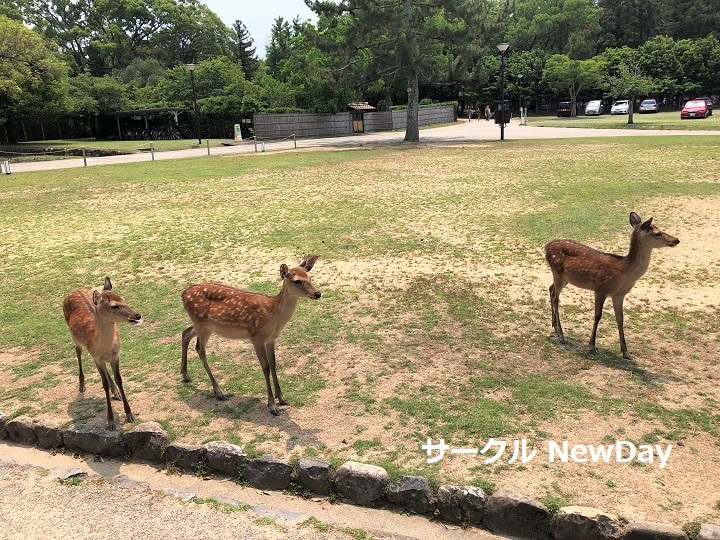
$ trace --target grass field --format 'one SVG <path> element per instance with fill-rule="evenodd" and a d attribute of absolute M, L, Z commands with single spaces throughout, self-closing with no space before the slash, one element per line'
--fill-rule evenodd
<path fill-rule="evenodd" d="M 529 117 L 529 123 L 534 126 L 555 127 L 576 127 L 614 129 L 638 129 L 695 130 L 720 130 L 720 113 L 716 112 L 710 117 L 703 119 L 680 119 L 680 110 L 641 114 L 634 112 L 633 117 L 633 124 L 628 124 L 628 115 L 610 115 L 609 113 L 598 116 L 586 116 L 579 114 L 576 118 L 545 116 Z"/>
<path fill-rule="evenodd" d="M 144 315 L 146 325 L 123 328 L 122 371 L 128 398 L 138 421 L 159 420 L 177 441 L 200 443 L 220 438 L 244 445 L 251 454 L 270 453 L 283 458 L 320 457 L 336 461 L 356 459 L 386 466 L 392 474 L 420 473 L 437 482 L 471 483 L 487 488 L 508 487 L 552 504 L 592 505 L 627 518 L 679 523 L 720 519 L 719 300 L 720 247 L 717 242 L 720 140 L 712 136 L 671 136 L 472 144 L 438 147 L 421 145 L 362 150 L 283 152 L 30 173 L 5 177 L 0 192 L 1 273 L 0 288 L 0 410 L 8 415 L 104 425 L 104 394 L 90 358 L 86 361 L 87 391 L 79 396 L 73 346 L 62 316 L 62 299 L 71 289 L 99 287 L 109 274 L 117 292 Z M 277 419 L 266 412 L 263 376 L 249 344 L 211 338 L 208 359 L 229 400 L 218 402 L 194 350 L 189 351 L 190 385 L 180 378 L 180 332 L 189 324 L 178 295 L 190 283 L 211 279 L 269 293 L 278 291 L 280 263 L 296 264 L 306 252 L 322 256 L 311 273 L 322 297 L 318 302 L 302 301 L 278 343 L 279 377 L 290 404 Z M 631 209 L 682 240 L 678 247 L 655 252 L 649 270 L 625 300 L 625 329 L 632 360 L 622 359 L 611 308 L 600 323 L 597 355 L 584 350 L 592 324 L 592 293 L 566 288 L 559 303 L 569 344 L 561 346 L 551 335 L 547 289 L 552 280 L 541 249 L 548 240 L 566 236 L 615 253 L 626 253 Z M 619 440 L 674 447 L 664 470 L 655 463 L 549 463 L 544 450 L 547 440 L 597 445 Z M 450 455 L 430 466 L 419 445 L 442 438 L 454 448 L 483 447 L 490 437 L 509 442 L 525 438 L 540 454 L 527 464 L 508 463 L 509 453 L 490 465 L 480 456 Z"/>
<path fill-rule="evenodd" d="M 159 152 L 191 149 L 200 147 L 205 148 L 208 144 L 208 139 L 202 139 L 202 144 L 198 145 L 197 139 L 165 140 L 129 140 L 125 141 L 109 140 L 90 139 L 31 141 L 13 145 L 0 145 L 0 157 L 7 159 L 14 163 L 53 160 L 82 156 L 83 148 L 88 155 L 125 154 L 154 151 Z M 229 140 L 223 139 L 209 139 L 209 146 L 212 148 L 220 146 Z"/>

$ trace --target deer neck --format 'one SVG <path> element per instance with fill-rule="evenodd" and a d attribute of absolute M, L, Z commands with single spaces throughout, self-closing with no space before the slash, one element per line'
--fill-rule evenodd
<path fill-rule="evenodd" d="M 298 300 L 298 297 L 292 294 L 284 281 L 282 287 L 279 293 L 275 298 L 275 306 L 274 313 L 283 326 L 287 323 L 292 316 L 296 308 Z"/>
<path fill-rule="evenodd" d="M 636 279 L 643 275 L 648 269 L 651 257 L 652 247 L 641 240 L 638 231 L 634 231 L 631 237 L 630 249 L 628 254 L 625 258 L 625 270 L 628 275 L 632 276 Z"/>
<path fill-rule="evenodd" d="M 98 317 L 96 319 L 98 331 L 99 336 L 114 336 L 116 328 L 116 322 L 112 321 L 104 320 Z"/>

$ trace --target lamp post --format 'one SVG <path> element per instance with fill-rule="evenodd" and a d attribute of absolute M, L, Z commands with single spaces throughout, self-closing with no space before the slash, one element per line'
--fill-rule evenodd
<path fill-rule="evenodd" d="M 497 45 L 497 49 L 501 52 L 501 99 L 500 112 L 501 116 L 500 127 L 500 140 L 504 140 L 505 112 L 505 54 L 509 46 L 509 43 L 502 43 Z"/>
<path fill-rule="evenodd" d="M 201 145 L 200 133 L 199 128 L 199 115 L 198 110 L 196 90 L 194 78 L 194 71 L 197 65 L 192 63 L 186 65 L 186 66 L 190 73 L 192 91 L 194 107 L 194 116 L 195 134 L 198 140 L 198 145 Z"/>

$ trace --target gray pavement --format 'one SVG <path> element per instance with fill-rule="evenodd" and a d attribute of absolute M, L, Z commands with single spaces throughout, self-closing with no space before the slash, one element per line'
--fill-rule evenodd
<path fill-rule="evenodd" d="M 222 539 L 305 540 L 351 540 L 356 537 L 401 540 L 500 540 L 504 538 L 483 530 L 445 524 L 422 517 L 334 502 L 325 497 L 301 498 L 279 492 L 261 491 L 224 478 L 170 473 L 150 465 L 95 458 L 91 455 L 71 455 L 30 448 L 0 441 L 0 539 L 46 539 L 50 538 L 174 540 Z"/>
<path fill-rule="evenodd" d="M 533 126 L 531 118 L 528 125 L 519 125 L 518 120 L 514 118 L 505 129 L 506 141 L 526 139 L 609 137 L 686 135 L 720 135 L 720 131 L 674 130 L 642 130 L 542 127 Z M 343 147 L 354 148 L 366 146 L 403 143 L 404 131 L 391 131 L 355 135 L 344 137 L 312 138 L 298 140 L 266 141 L 263 148 L 267 152 L 285 150 L 331 147 Z M 467 121 L 463 119 L 452 125 L 422 129 L 420 133 L 420 143 L 442 144 L 499 141 L 499 127 L 490 121 L 480 120 Z M 48 170 L 82 167 L 86 165 L 81 157 L 69 159 L 16 163 L 11 164 L 12 173 L 29 171 Z M 141 153 L 113 156 L 87 158 L 87 166 L 150 161 L 153 157 L 149 151 Z M 261 152 L 264 144 L 248 140 L 235 145 L 210 148 L 210 155 L 228 155 Z M 154 159 L 159 160 L 208 156 L 208 148 L 202 148 L 154 153 Z"/>

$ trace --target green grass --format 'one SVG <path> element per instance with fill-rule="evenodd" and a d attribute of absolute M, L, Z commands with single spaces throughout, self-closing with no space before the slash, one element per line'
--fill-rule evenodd
<path fill-rule="evenodd" d="M 196 139 L 166 140 L 135 140 L 119 141 L 88 139 L 74 139 L 72 140 L 60 140 L 30 141 L 13 145 L 0 146 L 0 155 L 6 155 L 12 162 L 35 161 L 54 159 L 59 159 L 82 156 L 82 150 L 85 149 L 87 156 L 92 156 L 94 151 L 117 154 L 155 151 L 160 152 L 198 148 L 207 148 L 208 139 L 203 139 L 200 146 Z M 220 146 L 229 141 L 224 139 L 210 139 L 209 144 L 211 148 Z"/>
<path fill-rule="evenodd" d="M 371 150 L 286 152 L 143 163 L 9 175 L 0 188 L 0 233 L 4 239 L 0 286 L 0 410 L 9 416 L 53 414 L 61 423 L 103 419 L 104 396 L 91 359 L 85 354 L 86 394 L 77 397 L 77 361 L 62 314 L 62 298 L 75 288 L 100 286 L 109 274 L 118 293 L 143 314 L 145 325 L 122 328 L 122 370 L 131 405 L 139 419 L 160 421 L 174 440 L 198 443 L 220 438 L 244 446 L 249 454 L 306 455 L 335 460 L 364 458 L 399 473 L 410 471 L 432 477 L 434 482 L 487 483 L 500 486 L 513 469 L 474 469 L 479 460 L 450 456 L 457 468 L 429 467 L 419 445 L 442 437 L 457 447 L 482 446 L 489 437 L 537 441 L 564 436 L 561 426 L 590 419 L 610 424 L 603 433 L 659 445 L 701 434 L 720 443 L 718 400 L 711 383 L 717 371 L 716 344 L 720 321 L 699 308 L 656 305 L 652 300 L 626 301 L 625 328 L 633 362 L 621 358 L 611 310 L 607 310 L 600 326 L 596 356 L 583 350 L 591 328 L 592 293 L 582 293 L 582 302 L 560 301 L 569 344 L 563 347 L 549 337 L 548 272 L 541 247 L 553 238 L 570 237 L 619 254 L 627 249 L 630 210 L 655 219 L 661 228 L 686 227 L 679 247 L 656 256 L 642 281 L 668 298 L 720 284 L 720 272 L 712 260 L 696 269 L 695 254 L 684 246 L 714 242 L 712 212 L 697 211 L 690 203 L 717 201 L 720 191 L 717 167 L 720 144 L 716 136 L 635 137 L 520 141 L 474 147 L 399 146 Z M 192 345 L 189 352 L 190 384 L 179 377 L 180 333 L 190 324 L 178 296 L 191 283 L 213 279 L 272 294 L 278 291 L 280 263 L 295 264 L 308 252 L 322 256 L 312 272 L 321 300 L 302 300 L 277 345 L 280 382 L 290 404 L 277 419 L 265 411 L 265 381 L 250 345 L 212 338 L 207 358 L 229 401 L 217 401 Z M 607 489 L 623 490 L 622 481 L 604 480 Z"/>
<path fill-rule="evenodd" d="M 720 116 L 717 112 L 706 119 L 681 119 L 679 110 L 647 114 L 639 114 L 636 110 L 633 115 L 633 124 L 628 124 L 629 115 L 615 115 L 605 114 L 598 116 L 589 116 L 579 115 L 575 118 L 550 116 L 531 116 L 528 120 L 528 125 L 547 127 L 575 127 L 609 129 L 634 129 L 639 130 L 648 129 L 687 130 L 720 130 Z"/>

